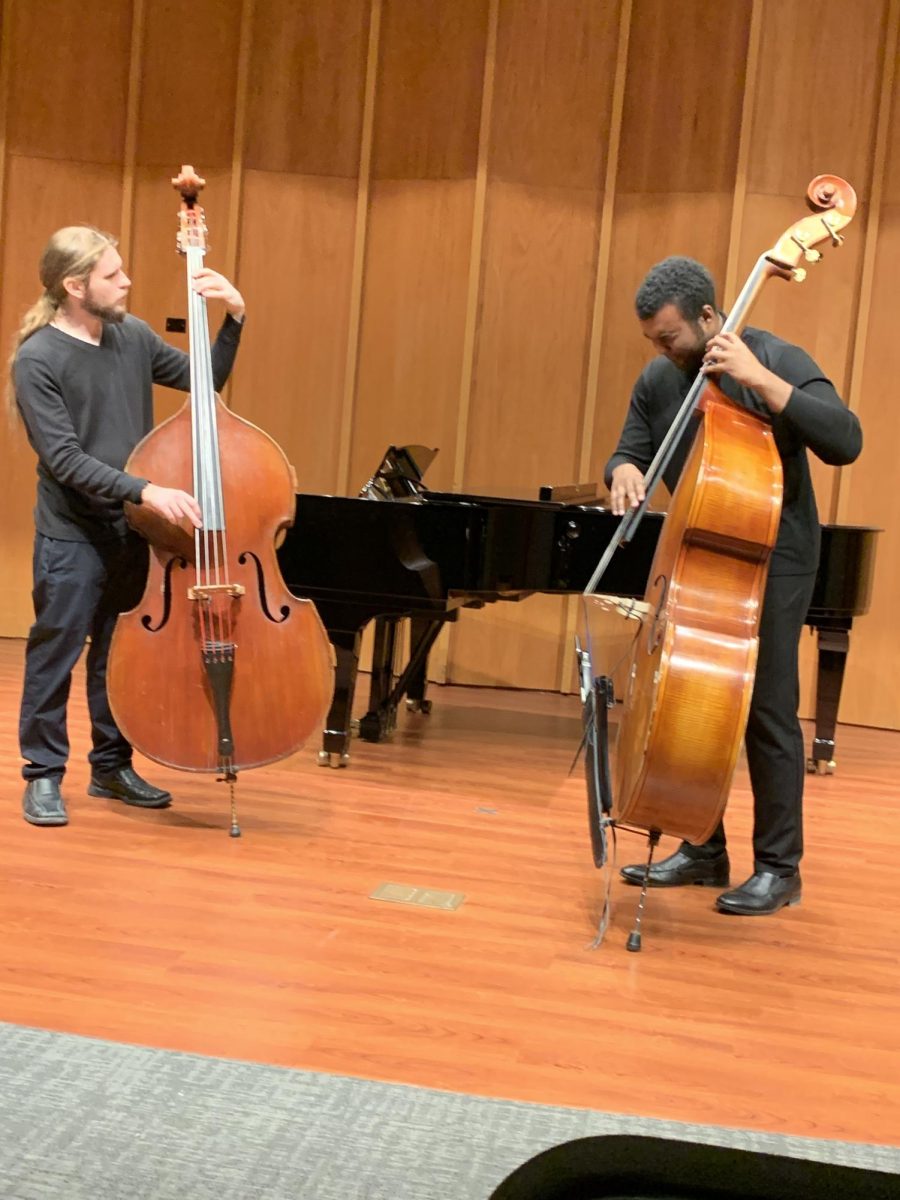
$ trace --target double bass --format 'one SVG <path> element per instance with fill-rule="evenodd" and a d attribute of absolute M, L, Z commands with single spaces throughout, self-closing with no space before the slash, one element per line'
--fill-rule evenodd
<path fill-rule="evenodd" d="M 138 606 L 118 618 L 109 653 L 107 684 L 112 713 L 126 738 L 142 753 L 161 764 L 194 772 L 214 772 L 231 785 L 231 834 L 239 836 L 233 786 L 239 771 L 283 759 L 299 749 L 324 723 L 333 692 L 334 662 L 331 646 L 313 602 L 293 597 L 282 580 L 275 552 L 277 537 L 294 522 L 294 474 L 282 450 L 265 432 L 231 412 L 214 390 L 205 299 L 190 286 L 207 250 L 205 216 L 196 199 L 204 183 L 188 165 L 172 183 L 181 194 L 177 248 L 186 258 L 189 311 L 191 391 L 182 409 L 151 431 L 135 448 L 125 467 L 130 474 L 194 494 L 202 512 L 202 527 L 196 530 L 186 519 L 176 524 L 137 505 L 125 505 L 128 522 L 150 542 L 150 568 L 145 592 Z"/>
<path fill-rule="evenodd" d="M 701 374 L 697 377 L 645 477 L 645 501 L 626 513 L 584 593 L 592 597 L 615 550 L 631 538 L 673 453 L 691 426 L 696 426 L 693 442 L 670 504 L 650 572 L 647 593 L 635 611 L 640 621 L 625 691 L 616 756 L 615 785 L 608 799 L 612 822 L 649 831 L 651 852 L 661 833 L 674 835 L 697 845 L 707 840 L 722 818 L 746 726 L 755 673 L 760 615 L 770 556 L 779 527 L 783 474 L 769 419 L 730 401 L 713 381 Z M 820 260 L 820 243 L 841 244 L 841 231 L 855 214 L 856 196 L 849 184 L 834 175 L 822 175 L 810 183 L 806 200 L 814 214 L 795 223 L 758 260 L 721 330 L 739 334 L 762 287 L 770 277 L 801 282 L 806 275 L 801 263 Z"/>

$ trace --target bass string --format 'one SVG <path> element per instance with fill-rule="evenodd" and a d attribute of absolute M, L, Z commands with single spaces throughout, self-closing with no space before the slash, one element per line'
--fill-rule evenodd
<path fill-rule="evenodd" d="M 221 586 L 227 583 L 227 540 L 216 412 L 206 300 L 189 284 L 195 273 L 202 267 L 203 251 L 197 246 L 188 249 L 189 320 L 195 493 L 200 504 L 203 524 L 201 529 L 195 531 L 195 554 L 197 583 L 200 587 Z M 222 648 L 234 641 L 230 605 L 212 602 L 200 604 L 201 631 L 205 644 Z"/>

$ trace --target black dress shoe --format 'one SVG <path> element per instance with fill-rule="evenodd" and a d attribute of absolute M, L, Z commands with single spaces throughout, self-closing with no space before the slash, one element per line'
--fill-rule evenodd
<path fill-rule="evenodd" d="M 92 774 L 88 792 L 90 796 L 119 799 L 130 805 L 148 808 L 163 808 L 170 805 L 172 798 L 169 792 L 151 785 L 140 777 L 129 765 L 107 775 Z"/>
<path fill-rule="evenodd" d="M 68 824 L 68 818 L 60 788 L 59 780 L 53 777 L 39 777 L 28 782 L 23 795 L 23 817 L 31 824 L 41 826 L 61 826 Z"/>
<path fill-rule="evenodd" d="M 680 847 L 676 852 L 652 865 L 650 869 L 648 887 L 672 887 L 692 884 L 703 886 L 727 887 L 730 881 L 730 867 L 727 853 L 724 849 L 714 855 L 692 856 Z M 643 886 L 646 864 L 627 865 L 621 869 L 621 877 L 630 885 Z"/>
<path fill-rule="evenodd" d="M 765 871 L 755 872 L 744 884 L 716 898 L 716 907 L 719 912 L 738 915 L 769 915 L 788 905 L 795 905 L 800 902 L 802 891 L 800 873 L 784 876 Z"/>

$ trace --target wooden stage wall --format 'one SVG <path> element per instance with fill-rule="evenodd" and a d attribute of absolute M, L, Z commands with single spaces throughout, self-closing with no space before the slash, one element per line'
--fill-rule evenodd
<path fill-rule="evenodd" d="M 696 0 L 480 0 L 102 0 L 75 8 L 61 0 L 3 0 L 0 64 L 0 341 L 5 346 L 37 290 L 36 261 L 50 231 L 83 220 L 116 231 L 134 281 L 133 309 L 161 330 L 166 316 L 184 314 L 183 271 L 173 253 L 177 199 L 167 181 L 187 161 L 206 175 L 212 265 L 235 277 L 249 301 L 248 329 L 229 397 L 235 408 L 272 432 L 292 458 L 302 490 L 354 494 L 390 443 L 418 442 L 441 448 L 428 480 L 435 488 L 534 495 L 539 485 L 597 478 L 621 424 L 632 381 L 647 356 L 631 310 L 634 289 L 650 264 L 669 253 L 697 255 L 713 269 L 729 304 L 756 256 L 802 214 L 806 184 L 819 172 L 843 174 L 857 189 L 861 205 L 840 252 L 830 252 L 802 286 L 771 283 L 753 319 L 811 350 L 864 422 L 867 446 L 858 465 L 841 473 L 816 466 L 822 518 L 883 526 L 873 609 L 855 633 L 842 711 L 843 720 L 900 729 L 900 673 L 888 669 L 895 657 L 892 587 L 900 557 L 900 493 L 892 487 L 900 411 L 891 394 L 900 369 L 900 341 L 892 329 L 900 235 L 900 77 L 896 70 L 900 0 L 733 0 L 717 7 Z M 433 668 L 449 681 L 569 690 L 575 600 L 537 598 L 464 616 L 433 656 Z M 33 459 L 21 434 L 3 431 L 0 635 L 22 635 L 28 626 Z M 178 402 L 160 395 L 160 416 Z"/>

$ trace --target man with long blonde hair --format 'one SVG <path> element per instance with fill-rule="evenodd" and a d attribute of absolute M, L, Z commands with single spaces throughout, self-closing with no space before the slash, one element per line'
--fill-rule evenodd
<path fill-rule="evenodd" d="M 82 224 L 59 229 L 50 239 L 39 262 L 43 293 L 22 320 L 11 361 L 10 398 L 21 415 L 38 463 L 33 599 L 35 619 L 28 638 L 19 732 L 26 781 L 22 814 L 31 824 L 53 826 L 69 821 L 60 787 L 69 756 L 66 710 L 73 669 L 90 637 L 86 662 L 88 703 L 92 734 L 90 795 L 117 799 L 140 807 L 161 808 L 171 803 L 171 794 L 142 780 L 132 767 L 132 749 L 115 724 L 107 698 L 105 665 L 117 615 L 138 603 L 146 574 L 146 544 L 125 525 L 123 502 L 141 504 L 171 521 L 187 518 L 198 528 L 202 519 L 197 501 L 187 493 L 135 477 L 123 470 L 129 454 L 153 425 L 152 384 L 157 383 L 186 391 L 191 387 L 189 355 L 164 343 L 146 324 L 125 312 L 130 282 L 112 236 Z M 214 383 L 219 390 L 230 374 L 240 338 L 245 306 L 239 291 L 220 274 L 205 268 L 194 275 L 193 286 L 201 296 L 223 300 L 227 314 L 212 350 Z"/>

